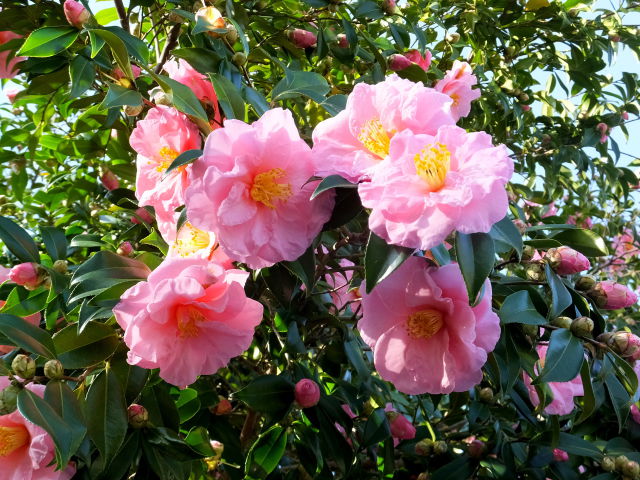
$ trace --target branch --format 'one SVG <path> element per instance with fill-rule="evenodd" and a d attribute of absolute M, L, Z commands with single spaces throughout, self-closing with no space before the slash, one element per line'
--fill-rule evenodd
<path fill-rule="evenodd" d="M 171 51 L 177 44 L 178 37 L 181 29 L 181 25 L 177 22 L 171 29 L 168 36 L 163 50 L 159 61 L 155 69 L 155 73 L 160 73 L 169 56 Z"/>
<path fill-rule="evenodd" d="M 123 0 L 114 0 L 115 5 L 120 21 L 122 27 L 125 31 L 130 32 L 129 21 L 127 13 L 122 1 Z"/>

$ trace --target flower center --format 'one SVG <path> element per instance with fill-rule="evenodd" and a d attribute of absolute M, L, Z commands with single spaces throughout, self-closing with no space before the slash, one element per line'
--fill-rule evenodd
<path fill-rule="evenodd" d="M 177 239 L 175 243 L 176 248 L 180 256 L 187 256 L 207 247 L 210 243 L 210 237 L 209 233 L 198 229 L 194 227 L 187 221 L 181 228 Z"/>
<path fill-rule="evenodd" d="M 188 306 L 179 306 L 176 311 L 178 333 L 178 337 L 182 339 L 187 338 L 192 338 L 198 336 L 200 331 L 198 324 L 201 322 L 206 321 L 206 319 L 202 312 L 196 307 L 190 305 Z"/>
<path fill-rule="evenodd" d="M 410 337 L 417 339 L 418 338 L 428 339 L 435 335 L 443 326 L 443 316 L 441 312 L 433 309 L 426 309 L 417 312 L 410 315 L 407 321 L 407 329 Z"/>
<path fill-rule="evenodd" d="M 4 457 L 9 455 L 29 442 L 29 434 L 26 428 L 22 426 L 12 427 L 0 426 L 0 457 Z"/>
<path fill-rule="evenodd" d="M 253 184 L 250 190 L 251 197 L 254 201 L 262 203 L 269 208 L 274 209 L 273 200 L 275 199 L 285 201 L 292 195 L 292 190 L 290 184 L 284 183 L 277 183 L 276 180 L 285 176 L 285 171 L 279 168 L 275 168 L 259 174 L 254 177 Z"/>
<path fill-rule="evenodd" d="M 428 146 L 422 149 L 419 153 L 415 155 L 414 160 L 418 176 L 424 180 L 429 186 L 431 191 L 438 191 L 445 185 L 445 179 L 450 167 L 450 160 L 451 154 L 444 144 L 436 143 Z"/>
<path fill-rule="evenodd" d="M 396 132 L 395 131 L 387 132 L 379 119 L 373 118 L 375 119 L 368 120 L 361 129 L 357 139 L 373 154 L 383 159 L 389 154 L 389 150 L 391 138 Z"/>
<path fill-rule="evenodd" d="M 164 172 L 170 165 L 173 161 L 180 153 L 174 150 L 169 147 L 163 147 L 159 150 L 158 155 L 162 160 L 155 169 L 159 172 Z"/>
<path fill-rule="evenodd" d="M 452 100 L 453 100 L 453 106 L 458 106 L 460 103 L 460 95 L 456 93 L 452 93 L 449 95 Z"/>

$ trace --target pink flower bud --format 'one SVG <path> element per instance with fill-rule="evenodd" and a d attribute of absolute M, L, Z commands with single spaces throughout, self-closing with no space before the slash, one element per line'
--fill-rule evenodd
<path fill-rule="evenodd" d="M 26 288 L 36 288 L 41 282 L 36 263 L 21 263 L 12 268 L 9 273 L 9 279 L 14 283 L 25 287 Z"/>
<path fill-rule="evenodd" d="M 74 0 L 65 0 L 63 7 L 64 13 L 66 18 L 69 23 L 79 29 L 83 28 L 85 23 L 90 19 L 90 13 L 86 9 L 81 3 Z"/>
<path fill-rule="evenodd" d="M 213 408 L 213 413 L 216 415 L 227 415 L 232 412 L 233 408 L 231 402 L 225 397 L 219 395 L 219 402 Z"/>
<path fill-rule="evenodd" d="M 608 136 L 603 134 L 603 136 L 602 134 L 599 140 L 600 143 L 605 143 L 607 142 L 609 137 Z"/>
<path fill-rule="evenodd" d="M 396 0 L 383 0 L 382 6 L 382 10 L 387 14 L 389 15 L 393 15 L 397 10 Z"/>
<path fill-rule="evenodd" d="M 17 95 L 21 90 L 17 88 L 12 87 L 8 87 L 5 91 L 5 94 L 10 103 L 13 104 Z"/>
<path fill-rule="evenodd" d="M 600 132 L 603 135 L 607 133 L 609 128 L 607 124 L 602 122 L 601 122 L 596 125 L 596 130 Z"/>
<path fill-rule="evenodd" d="M 602 335 L 603 339 L 605 339 L 608 346 L 622 357 L 633 360 L 640 358 L 640 338 L 632 333 L 625 331 L 618 331 L 611 333 Z"/>
<path fill-rule="evenodd" d="M 428 70 L 430 65 L 432 56 L 430 51 L 426 51 L 424 57 L 420 53 L 417 49 L 408 50 L 408 51 L 402 54 L 412 62 L 416 64 L 426 71 Z"/>
<path fill-rule="evenodd" d="M 467 451 L 470 457 L 477 459 L 482 458 L 485 452 L 486 448 L 485 444 L 483 441 L 473 438 L 468 444 Z"/>
<path fill-rule="evenodd" d="M 522 103 L 521 108 L 524 112 L 527 112 L 531 110 L 531 109 L 530 105 L 524 104 L 523 105 Z"/>
<path fill-rule="evenodd" d="M 640 410 L 634 403 L 631 407 L 630 412 L 633 420 L 638 424 L 640 424 Z"/>
<path fill-rule="evenodd" d="M 387 412 L 387 419 L 388 417 L 392 437 L 400 440 L 411 439 L 415 438 L 416 430 L 412 424 L 405 416 L 397 412 L 393 411 L 391 412 Z"/>
<path fill-rule="evenodd" d="M 405 56 L 401 54 L 392 54 L 388 59 L 388 64 L 389 68 L 393 71 L 400 71 L 405 69 L 412 65 L 413 62 Z"/>
<path fill-rule="evenodd" d="M 128 419 L 130 425 L 135 428 L 140 428 L 144 427 L 148 425 L 149 416 L 148 412 L 144 406 L 137 404 L 133 404 L 128 407 L 127 411 Z"/>
<path fill-rule="evenodd" d="M 594 289 L 589 292 L 589 296 L 594 299 L 598 307 L 609 310 L 614 310 L 631 306 L 637 302 L 637 295 L 625 286 L 611 281 L 603 281 L 595 285 Z"/>
<path fill-rule="evenodd" d="M 338 47 L 343 48 L 347 48 L 349 47 L 349 43 L 347 38 L 345 34 L 338 34 L 336 38 Z"/>
<path fill-rule="evenodd" d="M 140 224 L 142 219 L 143 223 L 144 222 L 149 224 L 153 222 L 154 218 L 148 210 L 143 207 L 139 207 L 135 212 L 135 215 L 131 217 L 131 222 L 135 224 Z"/>
<path fill-rule="evenodd" d="M 628 112 L 624 111 L 621 114 L 622 119 L 626 121 L 629 119 L 629 115 Z"/>
<path fill-rule="evenodd" d="M 545 256 L 553 269 L 560 275 L 570 275 L 587 270 L 591 267 L 589 260 L 581 253 L 567 246 L 561 246 L 561 247 L 549 249 Z"/>
<path fill-rule="evenodd" d="M 320 392 L 319 385 L 313 380 L 304 378 L 295 384 L 295 400 L 298 405 L 303 408 L 309 408 L 317 405 L 320 399 Z"/>
<path fill-rule="evenodd" d="M 119 188 L 120 184 L 118 177 L 111 171 L 106 167 L 100 177 L 101 182 L 107 190 L 111 191 Z"/>
<path fill-rule="evenodd" d="M 118 67 L 117 67 L 112 71 L 112 75 L 115 79 L 119 80 L 126 77 L 123 71 Z M 135 65 L 131 65 L 131 67 L 133 75 L 133 79 L 134 79 L 138 78 L 141 72 L 141 68 Z"/>
<path fill-rule="evenodd" d="M 116 252 L 119 255 L 126 256 L 130 256 L 133 252 L 134 251 L 133 247 L 130 242 L 126 241 L 122 243 L 121 243 Z"/>
<path fill-rule="evenodd" d="M 563 450 L 558 448 L 554 448 L 553 451 L 553 456 L 555 461 L 558 462 L 565 462 L 569 460 L 569 456 L 567 452 Z"/>
<path fill-rule="evenodd" d="M 301 48 L 307 48 L 315 46 L 317 43 L 317 36 L 313 33 L 309 31 L 302 29 L 297 28 L 288 32 L 288 38 L 296 47 Z"/>

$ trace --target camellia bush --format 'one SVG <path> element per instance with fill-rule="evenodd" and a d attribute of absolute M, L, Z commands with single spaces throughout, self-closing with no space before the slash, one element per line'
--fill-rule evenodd
<path fill-rule="evenodd" d="M 617 61 L 640 54 L 639 30 L 632 24 L 640 6 L 632 1 L 522 0 L 234 0 L 201 2 L 138 0 L 96 3 L 45 0 L 2 0 L 0 15 L 0 72 L 5 100 L 0 111 L 0 476 L 3 480 L 396 479 L 557 479 L 640 480 L 640 344 L 636 288 L 640 288 L 636 160 L 613 139 L 628 137 L 638 114 L 638 64 Z"/>

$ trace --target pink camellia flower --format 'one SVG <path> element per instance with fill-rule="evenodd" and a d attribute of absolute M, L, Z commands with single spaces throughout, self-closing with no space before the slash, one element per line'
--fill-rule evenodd
<path fill-rule="evenodd" d="M 630 410 L 631 415 L 633 420 L 638 424 L 640 424 L 640 410 L 636 404 L 632 404 Z"/>
<path fill-rule="evenodd" d="M 411 66 L 413 63 L 409 58 L 404 55 L 400 54 L 393 54 L 388 57 L 388 63 L 389 69 L 396 72 L 401 71 Z"/>
<path fill-rule="evenodd" d="M 415 49 L 412 49 L 402 54 L 414 63 L 421 67 L 423 70 L 427 71 L 431 63 L 432 56 L 431 52 L 427 50 L 423 57 L 419 51 Z"/>
<path fill-rule="evenodd" d="M 589 294 L 600 308 L 610 310 L 614 310 L 628 307 L 636 303 L 638 298 L 636 294 L 624 285 L 609 281 L 601 281 L 589 293 Z"/>
<path fill-rule="evenodd" d="M 10 273 L 11 269 L 8 268 L 1 265 L 0 266 L 0 284 L 4 283 L 6 281 L 10 280 Z"/>
<path fill-rule="evenodd" d="M 582 217 L 575 215 L 569 215 L 567 218 L 567 224 L 575 225 L 580 228 L 590 229 L 593 227 L 593 223 L 590 217 Z"/>
<path fill-rule="evenodd" d="M 56 470 L 55 459 L 55 447 L 52 439 L 46 431 L 27 420 L 19 411 L 15 410 L 11 414 L 0 415 L 0 470 L 3 480 L 69 480 L 76 474 L 75 464 L 71 463 L 63 470 Z M 45 386 L 31 383 L 25 387 L 41 397 L 44 393 Z M 0 391 L 10 385 L 8 377 L 0 377 Z"/>
<path fill-rule="evenodd" d="M 41 284 L 41 279 L 38 270 L 38 266 L 34 263 L 28 262 L 19 264 L 10 269 L 9 278 L 13 283 L 29 289 L 37 288 Z"/>
<path fill-rule="evenodd" d="M 27 316 L 22 319 L 35 326 L 39 326 L 41 319 L 41 314 L 38 312 Z M 0 345 L 0 354 L 4 355 L 4 354 L 8 353 L 13 350 L 16 346 L 6 345 Z M 6 303 L 6 301 L 0 299 L 0 310 Z M 0 283 L 2 283 L 2 279 L 0 277 Z"/>
<path fill-rule="evenodd" d="M 569 456 L 567 452 L 563 450 L 558 448 L 554 448 L 553 451 L 553 457 L 556 462 L 564 462 L 569 461 Z"/>
<path fill-rule="evenodd" d="M 441 125 L 455 125 L 451 110 L 452 99 L 441 93 L 417 83 L 392 75 L 384 81 L 375 85 L 360 83 L 356 85 L 347 100 L 346 108 L 337 115 L 319 123 L 313 131 L 313 151 L 317 176 L 340 175 L 350 181 L 356 182 L 369 176 L 369 170 L 377 165 L 389 155 L 391 140 L 400 132 L 407 130 L 415 134 L 425 134 L 434 135 Z"/>
<path fill-rule="evenodd" d="M 309 31 L 302 29 L 296 28 L 288 32 L 288 38 L 296 47 L 301 48 L 307 48 L 314 47 L 317 43 L 317 36 L 313 33 Z"/>
<path fill-rule="evenodd" d="M 553 201 L 547 205 L 545 210 L 543 214 L 542 213 L 541 218 L 547 218 L 552 216 L 556 216 L 558 213 L 558 209 L 555 204 L 555 201 Z"/>
<path fill-rule="evenodd" d="M 615 237 L 613 240 L 614 255 L 615 257 L 612 262 L 612 266 L 620 267 L 625 265 L 629 259 L 637 256 L 640 250 L 636 245 L 635 239 L 632 229 L 626 228 L 623 233 Z"/>
<path fill-rule="evenodd" d="M 259 302 L 245 297 L 244 284 L 249 274 L 240 270 L 227 270 L 222 265 L 195 257 L 187 258 L 175 258 L 169 257 L 149 275 L 147 280 L 139 283 L 125 292 L 113 311 L 120 326 L 125 329 L 124 340 L 129 348 L 128 363 L 149 369 L 160 368 L 160 378 L 178 387 L 192 384 L 199 375 L 213 374 L 229 363 L 230 359 L 243 353 L 251 343 L 255 327 L 261 322 L 263 307 Z"/>
<path fill-rule="evenodd" d="M 112 75 L 115 79 L 119 80 L 126 77 L 124 73 L 120 68 L 121 67 L 117 67 L 112 71 Z M 136 65 L 131 64 L 131 67 L 133 75 L 133 79 L 137 79 L 141 73 L 141 68 Z"/>
<path fill-rule="evenodd" d="M 149 224 L 153 223 L 154 219 L 153 215 L 144 207 L 140 207 L 135 210 L 135 215 L 131 216 L 131 222 L 135 224 L 139 224 L 142 222 Z"/>
<path fill-rule="evenodd" d="M 221 249 L 232 259 L 246 263 L 252 268 L 263 268 L 284 260 L 295 260 L 305 251 L 330 217 L 334 202 L 332 194 L 320 196 L 313 200 L 309 197 L 319 182 L 308 182 L 314 171 L 310 148 L 300 137 L 291 113 L 279 108 L 267 111 L 259 120 L 250 125 L 238 120 L 226 120 L 223 128 L 214 130 L 206 140 L 203 157 L 193 164 L 192 182 L 186 192 L 187 216 L 194 227 L 216 233 Z"/>
<path fill-rule="evenodd" d="M 567 382 L 549 382 L 547 384 L 553 395 L 553 399 L 551 403 L 545 407 L 546 414 L 566 415 L 572 412 L 575 407 L 573 397 L 584 395 L 583 385 L 579 373 L 575 378 Z M 523 372 L 524 382 L 528 390 L 531 403 L 535 406 L 539 405 L 540 401 L 536 389 L 531 383 L 531 378 Z M 539 344 L 536 348 L 539 358 L 539 360 L 534 367 L 535 374 L 539 374 L 543 367 L 548 346 Z"/>
<path fill-rule="evenodd" d="M 391 434 L 394 440 L 394 446 L 396 446 L 403 440 L 409 440 L 415 438 L 416 433 L 416 429 L 410 421 L 403 415 L 397 412 L 390 402 L 385 407 L 386 415 L 389 423 Z"/>
<path fill-rule="evenodd" d="M 101 182 L 107 190 L 114 190 L 120 187 L 120 183 L 118 177 L 110 170 L 106 167 L 100 177 Z"/>
<path fill-rule="evenodd" d="M 0 53 L 0 79 L 10 79 L 16 76 L 19 72 L 16 64 L 26 59 L 26 57 L 17 57 L 9 58 L 10 56 L 11 50 L 2 50 Z M 22 38 L 23 36 L 10 31 L 0 31 L 0 46 L 14 39 Z"/>
<path fill-rule="evenodd" d="M 375 368 L 382 378 L 393 383 L 399 391 L 412 395 L 426 393 L 434 394 L 466 391 L 482 380 L 482 367 L 487 359 L 487 353 L 493 350 L 500 335 L 499 317 L 492 311 L 491 304 L 492 295 L 490 281 L 485 282 L 483 298 L 475 307 L 470 307 L 467 291 L 458 265 L 454 263 L 437 268 L 430 266 L 424 258 L 410 257 L 394 272 L 377 286 L 370 294 L 365 294 L 365 287 L 361 288 L 363 315 L 357 326 L 363 339 L 373 350 Z"/>
<path fill-rule="evenodd" d="M 66 18 L 69 23 L 77 28 L 82 29 L 91 16 L 87 9 L 79 2 L 74 0 L 65 0 L 63 7 L 64 13 Z"/>
<path fill-rule="evenodd" d="M 443 242 L 449 234 L 455 230 L 465 233 L 489 232 L 493 224 L 504 218 L 508 207 L 508 200 L 505 187 L 513 172 L 513 163 L 503 145 L 493 146 L 491 136 L 483 132 L 468 133 L 461 128 L 454 126 L 442 126 L 435 135 L 417 135 L 408 131 L 397 134 L 393 140 L 389 157 L 379 164 L 374 171 L 370 182 L 360 183 L 358 189 L 363 206 L 373 209 L 368 221 L 370 229 L 389 243 L 427 250 Z"/>
<path fill-rule="evenodd" d="M 545 256 L 552 268 L 560 275 L 570 275 L 587 270 L 591 267 L 589 260 L 581 253 L 567 246 L 561 246 L 561 247 L 549 249 Z"/>
<path fill-rule="evenodd" d="M 189 173 L 192 165 L 184 165 L 174 170 L 165 176 L 166 170 L 179 154 L 192 149 L 201 149 L 201 140 L 198 129 L 184 114 L 173 108 L 160 105 L 151 109 L 144 120 L 138 121 L 130 137 L 130 145 L 138 153 L 137 162 L 136 195 L 142 205 L 154 206 L 160 232 L 166 240 L 174 232 L 179 215 L 174 209 L 184 204 L 184 193 L 189 183 Z"/>
<path fill-rule="evenodd" d="M 182 59 L 168 61 L 164 66 L 164 69 L 168 74 L 170 78 L 187 86 L 191 89 L 199 100 L 217 105 L 217 96 L 213 86 L 209 79 L 191 66 L 188 62 Z"/>
<path fill-rule="evenodd" d="M 453 100 L 452 112 L 456 121 L 460 118 L 467 116 L 470 111 L 472 101 L 480 97 L 481 93 L 478 89 L 471 88 L 477 84 L 477 78 L 473 75 L 471 66 L 467 62 L 462 62 L 455 60 L 451 69 L 447 71 L 445 77 L 435 84 L 435 89 L 450 96 Z"/>
<path fill-rule="evenodd" d="M 320 399 L 320 389 L 318 384 L 313 380 L 306 378 L 296 382 L 294 391 L 296 404 L 303 408 L 309 408 L 317 405 Z"/>
<path fill-rule="evenodd" d="M 480 459 L 483 457 L 486 451 L 486 445 L 482 440 L 478 439 L 474 436 L 473 436 L 464 441 L 467 443 L 467 452 L 471 458 Z"/>

